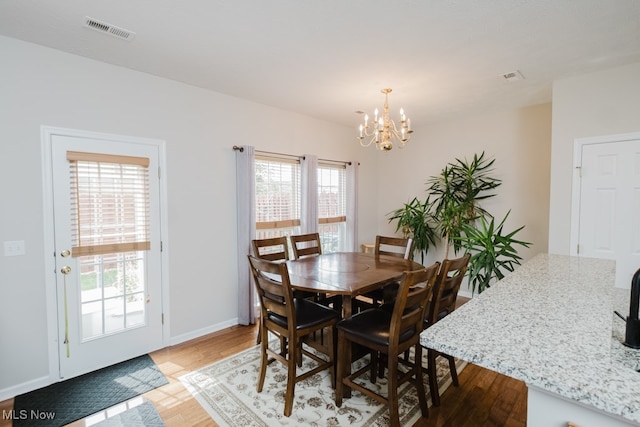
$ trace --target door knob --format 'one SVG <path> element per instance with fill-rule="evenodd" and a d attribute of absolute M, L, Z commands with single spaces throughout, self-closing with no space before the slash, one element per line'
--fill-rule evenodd
<path fill-rule="evenodd" d="M 59 254 L 63 257 L 67 257 L 71 255 L 71 252 L 68 250 L 64 250 Z"/>
<path fill-rule="evenodd" d="M 71 267 L 69 266 L 65 266 L 60 269 L 61 273 L 65 275 L 69 274 L 71 271 Z"/>

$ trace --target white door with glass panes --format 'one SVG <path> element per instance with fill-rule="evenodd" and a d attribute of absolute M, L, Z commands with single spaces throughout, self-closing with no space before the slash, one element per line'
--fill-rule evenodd
<path fill-rule="evenodd" d="M 163 338 L 158 160 L 159 149 L 158 145 L 128 141 L 124 138 L 118 140 L 53 134 L 50 139 L 52 163 L 56 282 L 60 376 L 65 379 L 144 354 L 162 347 Z"/>

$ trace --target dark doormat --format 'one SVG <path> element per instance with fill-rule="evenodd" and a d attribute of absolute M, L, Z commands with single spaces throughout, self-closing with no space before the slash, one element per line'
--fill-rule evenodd
<path fill-rule="evenodd" d="M 127 400 L 168 383 L 166 378 L 148 355 L 145 355 L 77 377 L 50 385 L 34 391 L 16 396 L 14 401 L 13 422 L 13 427 L 34 426 L 62 426 Z"/>

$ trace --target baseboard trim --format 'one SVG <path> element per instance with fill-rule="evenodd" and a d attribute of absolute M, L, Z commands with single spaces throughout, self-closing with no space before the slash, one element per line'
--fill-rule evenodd
<path fill-rule="evenodd" d="M 235 318 L 206 327 L 183 334 L 171 337 L 169 341 L 169 345 L 171 346 L 183 343 L 203 336 L 209 334 L 234 326 L 238 324 L 238 320 L 239 319 Z"/>
<path fill-rule="evenodd" d="M 35 379 L 0 390 L 0 402 L 6 400 L 14 398 L 14 397 L 40 388 L 45 387 L 51 384 L 51 380 L 49 376 L 44 376 Z"/>

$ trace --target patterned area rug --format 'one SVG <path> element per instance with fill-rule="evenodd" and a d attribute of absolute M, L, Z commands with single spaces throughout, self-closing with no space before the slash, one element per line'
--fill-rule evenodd
<path fill-rule="evenodd" d="M 292 415 L 288 418 L 283 415 L 287 368 L 277 361 L 268 366 L 265 384 L 261 393 L 257 393 L 256 388 L 260 363 L 259 347 L 257 346 L 236 355 L 181 377 L 181 381 L 220 426 L 236 426 L 240 427 L 281 425 L 286 426 L 385 426 L 389 425 L 388 411 L 386 407 L 356 391 L 352 391 L 352 398 L 344 399 L 341 409 L 335 406 L 334 391 L 331 387 L 328 369 L 296 384 Z M 399 393 L 401 425 L 413 425 L 421 416 L 415 387 L 405 382 Z M 441 394 L 452 383 L 446 359 L 438 358 L 438 381 Z M 376 385 L 381 393 L 386 396 L 387 379 L 377 379 Z M 300 372 L 310 369 L 315 363 L 306 357 Z M 424 378 L 428 403 L 431 407 L 427 374 Z M 366 363 L 366 357 L 353 364 L 354 371 Z M 465 361 L 457 361 L 458 373 L 467 365 Z M 368 383 L 368 375 L 363 375 L 360 379 Z"/>

